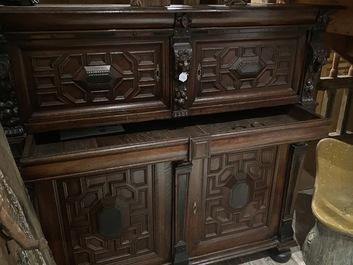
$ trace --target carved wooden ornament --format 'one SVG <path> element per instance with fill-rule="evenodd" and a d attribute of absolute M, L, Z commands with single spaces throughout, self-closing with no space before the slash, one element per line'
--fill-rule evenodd
<path fill-rule="evenodd" d="M 242 5 L 248 5 L 246 4 L 250 1 L 242 0 L 226 0 L 224 1 L 225 5 L 229 6 Z"/>
<path fill-rule="evenodd" d="M 167 6 L 171 4 L 171 1 L 169 0 L 130 0 L 130 5 L 133 6 L 138 6 L 142 7 L 151 6 Z"/>

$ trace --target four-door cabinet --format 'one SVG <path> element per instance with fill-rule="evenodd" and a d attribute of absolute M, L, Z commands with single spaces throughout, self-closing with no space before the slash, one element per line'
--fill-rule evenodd
<path fill-rule="evenodd" d="M 307 142 L 327 135 L 329 121 L 309 112 L 314 108 L 316 82 L 327 52 L 320 41 L 333 7 L 309 5 L 253 5 L 230 7 L 221 5 L 177 6 L 141 8 L 124 5 L 38 5 L 31 7 L 0 7 L 0 22 L 4 36 L 8 43 L 20 115 L 28 134 L 21 162 L 23 178 L 34 191 L 34 201 L 45 233 L 57 263 L 61 265 L 114 264 L 154 265 L 165 264 L 206 264 L 267 249 L 278 249 L 283 262 L 290 257 L 287 249 L 295 244 L 291 227 L 297 180 L 301 170 Z"/>

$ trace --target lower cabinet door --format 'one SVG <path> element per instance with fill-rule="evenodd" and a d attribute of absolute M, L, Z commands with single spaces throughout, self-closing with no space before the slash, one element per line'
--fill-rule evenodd
<path fill-rule="evenodd" d="M 288 154 L 288 145 L 280 145 L 247 150 L 213 154 L 208 158 L 194 160 L 192 172 L 189 181 L 188 206 L 186 212 L 186 224 L 185 241 L 189 257 L 196 264 L 201 260 L 215 261 L 227 257 L 242 255 L 274 246 L 280 220 L 281 208 L 281 202 L 285 180 L 285 173 Z"/>
<path fill-rule="evenodd" d="M 97 264 L 160 264 L 167 263 L 171 256 L 171 192 L 172 172 L 170 163 L 160 163 L 143 166 L 138 166 L 102 174 L 56 180 L 48 182 L 38 182 L 37 187 L 39 210 L 44 230 L 49 237 L 48 241 L 54 244 L 53 248 L 58 264 L 78 265 Z M 57 242 L 60 236 L 61 241 Z"/>

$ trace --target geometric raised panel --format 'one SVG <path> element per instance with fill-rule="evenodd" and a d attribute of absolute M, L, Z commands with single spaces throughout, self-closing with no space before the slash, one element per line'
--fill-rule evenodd
<path fill-rule="evenodd" d="M 201 68 L 201 76 L 198 83 L 197 97 L 201 98 L 209 94 L 213 96 L 222 95 L 230 93 L 244 93 L 244 90 L 253 89 L 274 88 L 278 89 L 285 88 L 292 88 L 292 78 L 294 73 L 295 59 L 297 47 L 297 43 L 295 39 L 290 39 L 286 40 L 273 40 L 272 42 L 260 40 L 258 41 L 251 41 L 209 42 L 201 42 L 197 44 L 197 52 L 200 56 L 199 60 Z"/>
<path fill-rule="evenodd" d="M 59 65 L 59 74 L 60 78 L 67 79 L 65 78 L 70 78 L 74 77 L 81 68 L 83 63 L 82 54 L 77 54 L 73 55 L 69 55 L 65 58 L 64 62 Z"/>
<path fill-rule="evenodd" d="M 106 207 L 97 215 L 98 221 L 99 232 L 104 236 L 108 237 L 112 237 L 117 235 L 121 232 L 122 228 L 122 213 L 120 209 L 115 207 L 116 206 L 108 206 L 110 207 Z"/>
<path fill-rule="evenodd" d="M 265 62 L 258 56 L 254 57 L 252 57 L 238 58 L 230 68 L 229 68 L 231 73 L 238 79 L 245 78 L 256 78 L 263 70 L 266 66 Z"/>
<path fill-rule="evenodd" d="M 121 80 L 123 76 L 115 68 L 110 65 L 101 65 L 97 66 L 87 66 L 83 67 L 79 73 L 75 76 L 74 81 L 80 84 L 87 89 L 100 89 L 98 88 L 110 89 L 114 88 Z"/>
<path fill-rule="evenodd" d="M 276 146 L 267 148 L 242 152 L 227 153 L 222 155 L 211 156 L 208 160 L 205 191 L 203 201 L 205 201 L 205 208 L 203 236 L 204 240 L 208 240 L 237 233 L 241 231 L 247 231 L 258 227 L 262 227 L 267 225 L 268 216 L 270 208 L 270 197 L 273 178 L 274 176 L 277 150 Z"/>
<path fill-rule="evenodd" d="M 33 70 L 40 72 L 43 71 L 53 70 L 56 63 L 59 58 L 59 56 L 33 56 L 32 59 L 31 63 L 32 63 Z"/>
<path fill-rule="evenodd" d="M 141 259 L 142 255 L 159 255 L 157 245 L 157 238 L 158 224 L 162 221 L 156 220 L 156 213 L 159 208 L 159 196 L 156 190 L 159 184 L 157 172 L 154 165 L 147 165 L 96 176 L 79 177 L 60 181 L 61 185 L 60 197 L 63 212 L 67 218 L 63 218 L 69 252 L 72 253 L 72 264 L 105 264 L 108 259 L 111 264 L 121 264 L 128 259 Z"/>
<path fill-rule="evenodd" d="M 95 237 L 89 238 L 88 236 L 86 239 L 86 243 L 87 247 L 95 251 L 102 250 L 104 249 L 104 242 L 101 240 Z"/>
<path fill-rule="evenodd" d="M 133 189 L 128 186 L 122 186 L 117 193 L 117 196 L 124 201 L 130 201 L 136 198 L 135 192 L 134 189 Z"/>
<path fill-rule="evenodd" d="M 152 29 L 146 31 L 138 38 L 128 39 L 124 37 L 126 33 L 108 32 L 114 36 L 108 37 L 90 32 L 81 37 L 67 36 L 65 32 L 60 32 L 55 39 L 50 34 L 33 40 L 24 46 L 20 45 L 17 50 L 19 58 L 17 66 L 19 71 L 18 76 L 22 73 L 23 78 L 17 78 L 17 91 L 23 106 L 19 111 L 22 121 L 29 125 L 28 130 L 38 132 L 42 131 L 61 130 L 74 127 L 89 127 L 136 120 L 149 120 L 152 114 L 157 119 L 170 117 L 171 94 L 170 85 L 167 80 L 170 76 L 170 59 L 168 55 L 169 36 L 165 34 L 154 34 Z M 51 117 L 55 111 L 55 120 Z"/>
<path fill-rule="evenodd" d="M 88 99 L 88 96 L 86 91 L 82 88 L 76 84 L 72 83 L 67 83 L 69 84 L 62 84 L 62 98 L 66 101 L 72 102 L 76 104 L 82 103 L 86 103 Z"/>
<path fill-rule="evenodd" d="M 34 77 L 34 89 L 32 92 L 37 99 L 36 103 L 42 108 L 60 106 L 75 108 L 81 105 L 105 102 L 109 104 L 136 102 L 146 103 L 151 102 L 163 102 L 165 106 L 169 102 L 169 98 L 164 97 L 166 87 L 162 86 L 162 79 L 156 77 L 156 71 L 163 62 L 162 52 L 164 44 L 159 41 L 153 42 L 127 45 L 122 43 L 107 47 L 95 47 L 93 42 L 91 49 L 83 49 L 79 46 L 67 47 L 61 50 L 51 50 L 50 48 L 40 53 L 36 51 L 31 51 L 27 55 L 30 61 L 29 74 Z"/>
<path fill-rule="evenodd" d="M 235 185 L 231 188 L 230 197 L 230 204 L 234 209 L 238 209 L 242 208 L 248 204 L 250 197 L 250 187 L 251 187 L 248 182 L 247 184 L 247 176 L 244 174 L 239 174 L 241 177 L 236 178 L 236 180 Z"/>

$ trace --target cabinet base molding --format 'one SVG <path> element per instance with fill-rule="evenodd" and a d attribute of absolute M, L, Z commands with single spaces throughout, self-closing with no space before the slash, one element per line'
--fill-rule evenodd
<path fill-rule="evenodd" d="M 232 259 L 239 257 L 248 255 L 264 251 L 267 251 L 271 249 L 276 248 L 278 241 L 275 237 L 271 239 L 265 240 L 258 242 L 253 243 L 243 246 L 235 248 L 228 249 L 215 253 L 210 253 L 206 255 L 197 257 L 189 258 L 192 265 L 212 264 Z"/>

